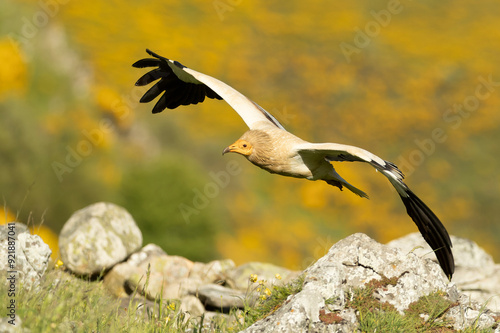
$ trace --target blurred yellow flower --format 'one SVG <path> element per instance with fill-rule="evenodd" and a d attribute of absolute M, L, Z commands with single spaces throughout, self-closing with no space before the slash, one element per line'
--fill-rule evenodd
<path fill-rule="evenodd" d="M 110 87 L 106 86 L 99 86 L 95 88 L 94 92 L 97 105 L 102 109 L 102 112 L 112 117 L 114 124 L 115 122 L 120 129 L 126 129 L 130 127 L 133 121 L 133 116 L 132 109 L 122 97 L 118 91 Z"/>
<path fill-rule="evenodd" d="M 110 185 L 115 186 L 119 184 L 122 178 L 122 173 L 121 171 L 116 165 L 113 161 L 106 159 L 102 159 L 99 164 L 99 168 L 101 171 L 100 176 L 102 180 L 106 183 Z"/>
<path fill-rule="evenodd" d="M 0 102 L 9 92 L 24 91 L 27 85 L 27 71 L 26 64 L 20 50 L 17 45 L 7 38 L 0 39 Z"/>
<path fill-rule="evenodd" d="M 12 214 L 9 209 L 4 207 L 0 207 L 0 225 L 7 224 L 7 223 L 16 221 L 16 219 L 15 215 Z"/>

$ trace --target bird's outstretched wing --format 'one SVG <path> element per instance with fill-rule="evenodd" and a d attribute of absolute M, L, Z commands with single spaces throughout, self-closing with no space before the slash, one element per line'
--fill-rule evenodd
<path fill-rule="evenodd" d="M 295 148 L 305 161 L 312 159 L 325 159 L 329 161 L 359 161 L 368 163 L 374 167 L 385 176 L 386 176 L 398 193 L 406 208 L 408 214 L 416 224 L 421 234 L 434 251 L 441 267 L 449 279 L 454 274 L 454 258 L 451 250 L 452 244 L 447 231 L 439 219 L 425 203 L 413 193 L 403 181 L 403 173 L 399 170 L 395 164 L 384 160 L 377 156 L 363 149 L 353 146 L 330 143 L 305 143 L 296 146 Z"/>
<path fill-rule="evenodd" d="M 151 101 L 164 92 L 154 107 L 152 113 L 158 113 L 164 110 L 165 108 L 174 109 L 181 105 L 197 104 L 204 101 L 205 97 L 217 99 L 224 99 L 240 116 L 250 129 L 255 129 L 270 125 L 283 129 L 284 128 L 272 115 L 257 104 L 246 97 L 228 85 L 219 80 L 186 67 L 176 61 L 170 60 L 159 55 L 147 49 L 147 53 L 155 58 L 148 58 L 137 61 L 132 66 L 137 68 L 152 67 L 158 67 L 143 75 L 136 83 L 137 86 L 143 86 L 159 79 L 160 80 L 149 89 L 140 100 L 141 103 L 146 103 Z"/>

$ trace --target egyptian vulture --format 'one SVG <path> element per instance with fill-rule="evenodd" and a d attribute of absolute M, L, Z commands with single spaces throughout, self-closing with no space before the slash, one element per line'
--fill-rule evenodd
<path fill-rule="evenodd" d="M 181 105 L 197 104 L 204 101 L 205 97 L 216 99 L 224 99 L 239 115 L 249 128 L 238 140 L 223 150 L 223 154 L 231 152 L 243 155 L 253 164 L 271 173 L 310 180 L 321 180 L 340 189 L 344 187 L 361 197 L 368 198 L 367 194 L 350 184 L 337 173 L 331 162 L 338 161 L 355 161 L 368 163 L 385 176 L 394 187 L 404 203 L 408 214 L 415 223 L 424 238 L 434 251 L 441 267 L 450 280 L 454 271 L 454 258 L 451 250 L 452 244 L 446 229 L 435 214 L 413 193 L 403 181 L 403 175 L 396 165 L 358 147 L 334 143 L 312 143 L 305 141 L 285 130 L 278 120 L 261 107 L 228 85 L 214 78 L 188 68 L 177 62 L 160 56 L 149 50 L 145 51 L 154 58 L 141 59 L 132 65 L 137 68 L 157 67 L 142 76 L 136 83 L 137 86 L 143 86 L 159 79 L 141 98 L 140 103 L 148 103 L 163 93 L 156 103 L 152 111 L 154 113 L 162 112 L 165 108 L 174 109 Z"/>

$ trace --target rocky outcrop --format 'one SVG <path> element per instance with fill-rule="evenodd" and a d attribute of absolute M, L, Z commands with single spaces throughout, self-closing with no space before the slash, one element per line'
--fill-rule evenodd
<path fill-rule="evenodd" d="M 61 257 L 67 268 L 78 274 L 85 275 L 100 274 L 126 258 L 142 246 L 142 234 L 131 215 L 122 207 L 109 203 L 100 202 L 84 208 L 74 213 L 65 224 L 59 236 L 59 245 Z"/>
<path fill-rule="evenodd" d="M 473 326 L 477 329 L 493 328 L 495 324 L 494 313 L 458 291 L 454 283 L 450 284 L 439 266 L 429 259 L 423 259 L 411 252 L 407 252 L 378 243 L 363 234 L 355 234 L 340 241 L 331 248 L 328 253 L 305 271 L 305 278 L 302 290 L 298 293 L 290 296 L 282 306 L 270 315 L 247 328 L 244 332 L 353 332 L 359 328 L 363 319 L 363 306 L 372 304 L 369 311 L 383 311 L 404 314 L 417 303 L 424 297 L 435 295 L 446 304 L 439 317 L 432 319 L 441 321 L 444 327 L 452 327 L 456 329 L 465 329 Z M 357 303 L 353 301 L 360 290 L 369 290 Z M 423 311 L 420 316 L 429 315 Z"/>

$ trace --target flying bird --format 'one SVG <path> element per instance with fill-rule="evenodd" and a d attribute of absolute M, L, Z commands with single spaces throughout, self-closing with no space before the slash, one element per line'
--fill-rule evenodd
<path fill-rule="evenodd" d="M 338 174 L 331 162 L 366 162 L 386 177 L 396 190 L 405 206 L 408 214 L 417 226 L 423 237 L 434 251 L 440 265 L 447 277 L 451 279 L 454 272 L 454 258 L 451 250 L 452 244 L 446 229 L 430 208 L 415 195 L 403 181 L 404 176 L 396 165 L 381 158 L 364 149 L 349 145 L 334 143 L 314 143 L 308 142 L 290 133 L 268 112 L 233 88 L 219 80 L 191 69 L 177 62 L 163 57 L 147 49 L 147 53 L 154 58 L 141 59 L 132 65 L 137 68 L 156 67 L 144 75 L 136 82 L 136 86 L 144 86 L 158 80 L 143 96 L 139 102 L 144 103 L 150 102 L 163 93 L 154 106 L 152 112 L 157 113 L 162 112 L 165 108 L 174 109 L 180 106 L 201 103 L 207 97 L 213 99 L 224 99 L 239 115 L 249 128 L 238 140 L 224 149 L 222 154 L 237 153 L 242 155 L 255 165 L 271 173 L 310 180 L 321 180 L 342 190 L 344 187 L 361 197 L 369 198 L 367 194 L 349 183 Z"/>

